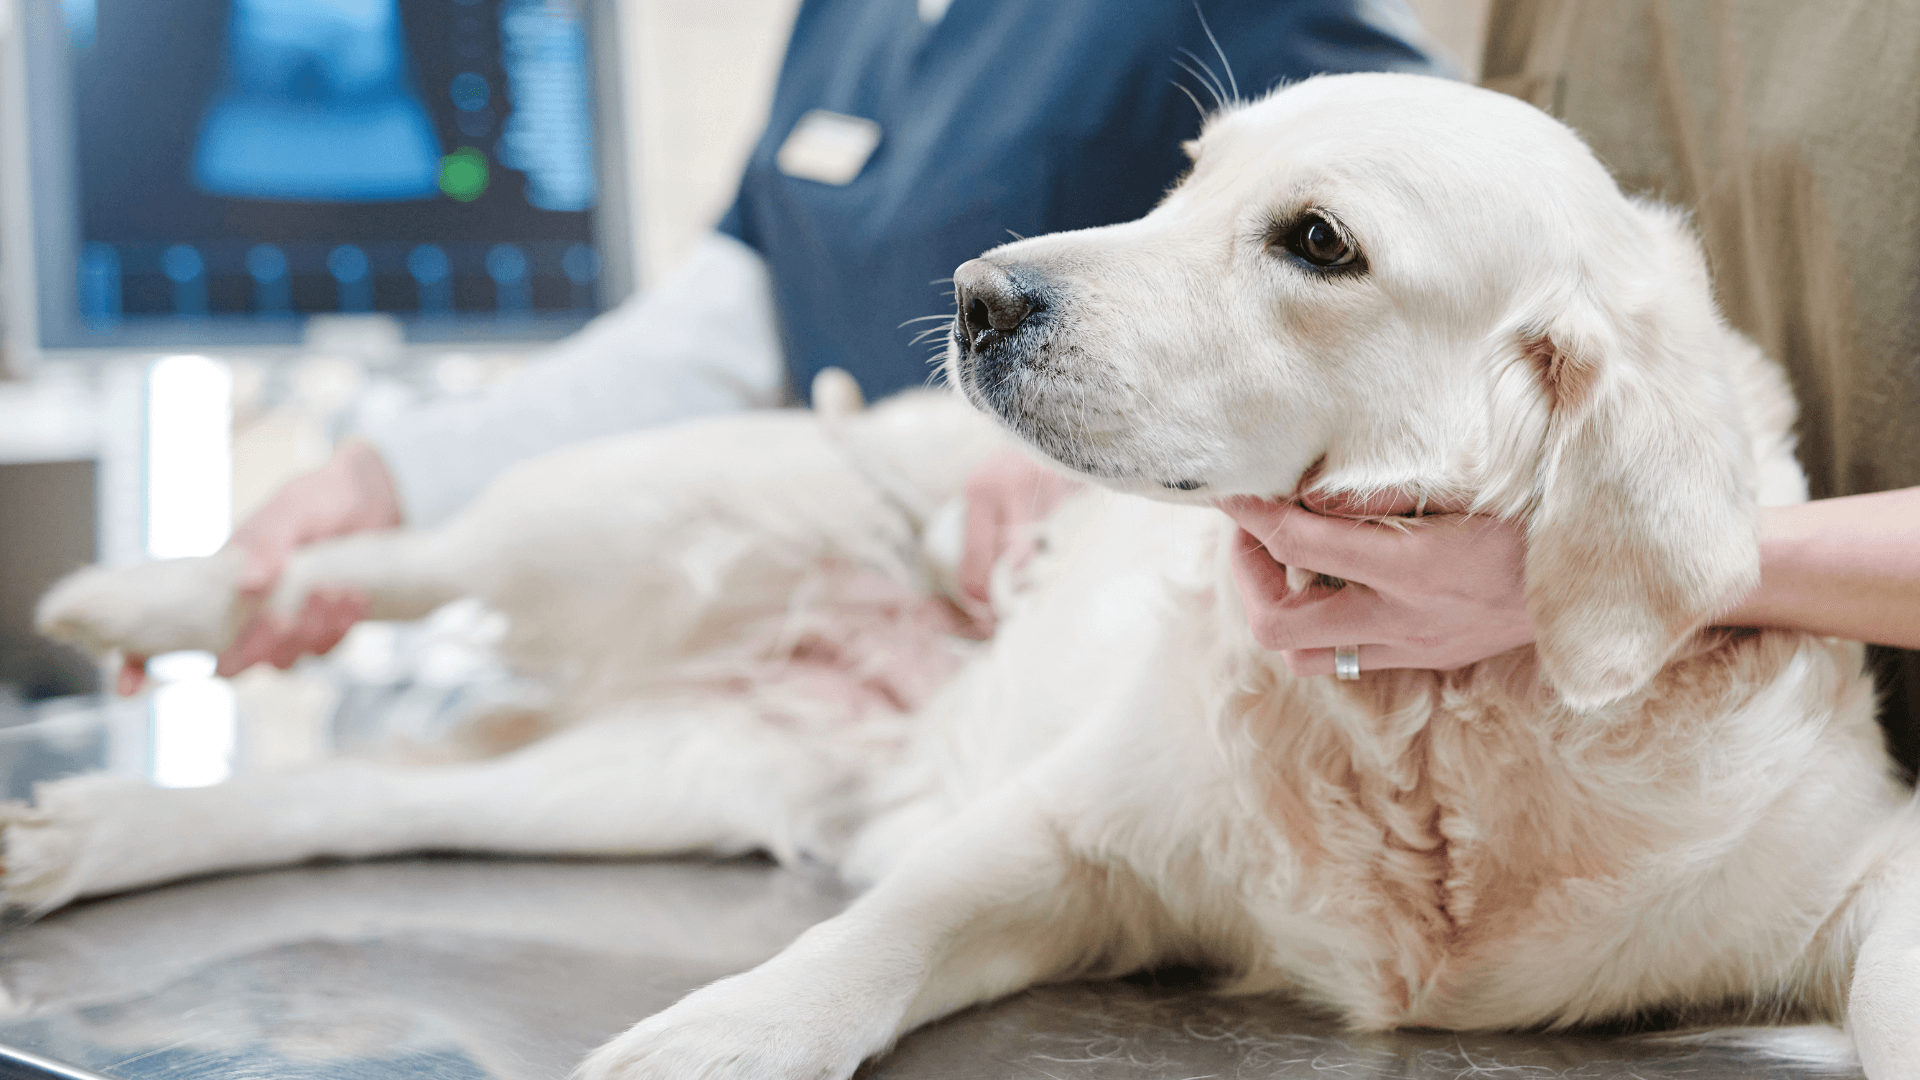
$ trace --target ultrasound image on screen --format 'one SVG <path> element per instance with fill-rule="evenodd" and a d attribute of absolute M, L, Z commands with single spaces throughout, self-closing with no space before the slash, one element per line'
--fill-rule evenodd
<path fill-rule="evenodd" d="M 208 107 L 197 133 L 193 163 L 195 186 L 203 193 L 239 198 L 334 202 L 374 202 L 427 199 L 437 194 L 441 145 L 409 71 L 397 2 L 372 0 L 234 0 L 224 56 L 223 86 Z M 476 90 L 462 90 L 463 77 L 455 76 L 456 108 Z M 484 99 L 487 80 L 475 73 L 463 73 Z"/>
<path fill-rule="evenodd" d="M 596 181 L 586 12 L 570 0 L 63 0 L 73 92 L 80 222 L 74 307 L 84 331 L 108 336 L 144 320 L 294 321 L 306 313 L 382 311 L 424 321 L 481 316 L 498 321 L 596 311 L 599 258 L 592 239 Z"/>

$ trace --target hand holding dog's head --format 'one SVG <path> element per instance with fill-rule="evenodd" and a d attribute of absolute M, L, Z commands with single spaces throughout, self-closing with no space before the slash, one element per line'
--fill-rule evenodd
<path fill-rule="evenodd" d="M 1012 243 L 960 268 L 948 374 L 971 399 L 1045 454 L 1118 490 L 1188 502 L 1240 494 L 1288 496 L 1308 477 L 1318 490 L 1364 492 L 1393 488 L 1456 500 L 1529 523 L 1528 592 L 1544 672 L 1570 705 L 1596 707 L 1643 686 L 1681 640 L 1757 573 L 1749 447 L 1721 360 L 1736 340 L 1715 312 L 1697 248 L 1671 213 L 1627 200 L 1575 135 L 1528 105 L 1483 90 L 1415 76 L 1369 75 L 1315 79 L 1213 119 L 1191 149 L 1195 168 L 1153 213 L 1133 223 Z"/>

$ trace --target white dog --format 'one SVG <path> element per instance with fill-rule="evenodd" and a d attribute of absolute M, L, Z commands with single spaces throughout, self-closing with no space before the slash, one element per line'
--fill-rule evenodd
<path fill-rule="evenodd" d="M 947 370 L 968 401 L 1044 456 L 1099 483 L 1060 509 L 1022 582 L 1002 571 L 1000 633 L 973 655 L 950 645 L 919 527 L 1002 436 L 953 398 L 914 397 L 838 418 L 768 413 L 593 444 L 523 467 L 442 530 L 345 539 L 299 556 L 274 603 L 292 606 L 314 585 L 357 585 L 392 618 L 473 593 L 512 617 L 511 654 L 560 678 L 559 734 L 486 762 L 417 769 L 346 763 L 181 792 L 87 777 L 49 785 L 7 825 L 6 898 L 29 908 L 225 867 L 428 848 L 526 852 L 770 851 L 832 860 L 873 888 L 761 967 L 698 991 L 595 1051 L 580 1075 L 598 1079 L 843 1078 L 917 1024 L 1035 983 L 1187 962 L 1217 969 L 1234 990 L 1288 989 L 1362 1026 L 1551 1027 L 1663 1010 L 1720 1021 L 1750 1015 L 1845 1023 L 1874 1080 L 1920 1075 L 1920 832 L 1883 750 L 1858 646 L 1794 633 L 1702 629 L 1757 573 L 1756 506 L 1804 499 L 1782 375 L 1716 314 L 1700 253 L 1678 214 L 1625 198 L 1574 134 L 1521 102 L 1458 84 L 1396 74 L 1314 79 L 1214 117 L 1190 150 L 1193 172 L 1140 222 L 1016 242 L 962 267 Z M 1207 501 L 1236 493 L 1287 498 L 1305 482 L 1328 492 L 1410 491 L 1524 521 L 1536 644 L 1455 672 L 1381 671 L 1347 682 L 1294 678 L 1253 640 L 1227 567 L 1238 533 Z M 85 572 L 47 597 L 43 624 L 68 638 L 144 651 L 225 645 L 238 619 L 231 554 L 173 566 Z"/>

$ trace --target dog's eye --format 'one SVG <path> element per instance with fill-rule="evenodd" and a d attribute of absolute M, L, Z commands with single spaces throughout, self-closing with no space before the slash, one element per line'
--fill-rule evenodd
<path fill-rule="evenodd" d="M 1316 267 L 1327 268 L 1346 266 L 1355 263 L 1359 253 L 1342 235 L 1339 230 L 1322 216 L 1310 213 L 1302 217 L 1289 228 L 1280 243 L 1285 250 Z"/>

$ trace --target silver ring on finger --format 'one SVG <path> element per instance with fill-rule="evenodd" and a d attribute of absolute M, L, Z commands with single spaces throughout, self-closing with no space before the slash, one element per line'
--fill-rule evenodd
<path fill-rule="evenodd" d="M 1338 647 L 1334 648 L 1334 664 L 1336 677 L 1343 682 L 1357 680 L 1360 676 L 1359 645 Z"/>

